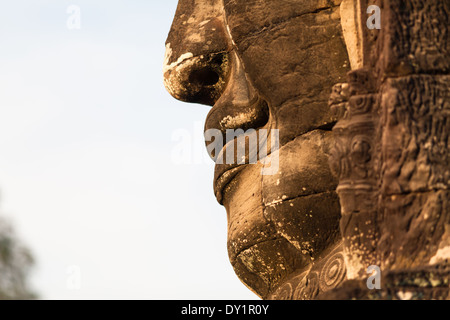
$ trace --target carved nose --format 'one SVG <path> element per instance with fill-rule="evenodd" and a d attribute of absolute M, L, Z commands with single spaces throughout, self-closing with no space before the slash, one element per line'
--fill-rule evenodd
<path fill-rule="evenodd" d="M 229 53 L 232 48 L 226 32 L 223 16 L 223 6 L 221 0 L 209 1 L 202 5 L 194 4 L 192 0 L 180 0 L 170 32 L 166 42 L 166 52 L 163 69 L 165 87 L 174 98 L 186 102 L 199 103 L 213 106 L 224 90 L 229 74 Z"/>
<path fill-rule="evenodd" d="M 213 106 L 219 98 L 224 90 L 228 78 L 229 70 L 229 58 L 226 52 L 203 54 L 199 56 L 191 56 L 189 52 L 185 57 L 170 64 L 166 64 L 164 70 L 164 83 L 166 88 L 173 97 L 184 102 L 199 103 Z"/>

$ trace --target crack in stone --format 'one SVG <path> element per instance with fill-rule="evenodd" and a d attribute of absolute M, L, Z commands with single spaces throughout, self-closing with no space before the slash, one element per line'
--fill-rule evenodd
<path fill-rule="evenodd" d="M 309 15 L 317 14 L 322 12 L 340 7 L 340 5 L 334 5 L 336 6 L 332 6 L 321 8 L 319 8 L 315 10 L 310 12 L 306 12 L 298 14 L 288 17 L 287 18 L 272 22 L 272 23 L 261 26 L 258 30 L 248 33 L 245 38 L 246 41 L 250 39 L 251 38 L 258 36 L 266 32 L 271 31 L 277 28 L 281 25 L 285 24 L 290 21 L 304 16 Z"/>

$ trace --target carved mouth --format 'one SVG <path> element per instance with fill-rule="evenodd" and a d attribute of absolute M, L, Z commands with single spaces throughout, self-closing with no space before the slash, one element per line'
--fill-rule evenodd
<path fill-rule="evenodd" d="M 247 166 L 257 164 L 263 168 L 263 163 L 261 157 L 270 156 L 271 150 L 266 146 L 272 142 L 268 140 L 271 131 L 261 128 L 239 136 L 238 136 L 231 140 L 224 146 L 219 154 L 218 159 L 225 159 L 224 163 L 216 162 L 214 178 L 214 192 L 218 202 L 222 205 L 224 189 L 227 185 L 231 183 L 236 176 Z M 234 158 L 232 163 L 226 163 L 226 153 L 227 149 L 234 149 Z M 237 157 L 238 149 L 241 150 L 242 157 Z M 265 147 L 265 153 L 262 152 Z"/>
<path fill-rule="evenodd" d="M 243 170 L 246 165 L 236 165 L 236 166 L 224 172 L 216 179 L 215 178 L 214 187 L 214 191 L 217 201 L 221 204 L 223 204 L 223 192 L 225 188 L 235 177 L 237 175 Z M 220 165 L 216 165 L 216 170 L 217 172 L 217 167 Z"/>
<path fill-rule="evenodd" d="M 218 101 L 208 115 L 205 124 L 205 131 L 211 129 L 218 129 L 222 134 L 224 144 L 221 148 L 219 154 L 215 158 L 216 162 L 214 180 L 214 191 L 217 201 L 222 205 L 223 197 L 223 190 L 246 165 L 248 165 L 251 155 L 258 157 L 258 145 L 261 139 L 258 128 L 260 129 L 268 124 L 269 116 L 269 111 L 268 104 L 262 99 L 256 96 L 250 104 L 240 106 L 231 104 L 226 101 Z M 255 135 L 258 142 L 256 146 L 244 145 L 245 151 L 244 161 L 237 159 L 236 154 L 238 139 L 243 135 L 248 135 L 250 129 L 254 129 L 253 135 Z M 226 151 L 234 147 L 235 153 L 232 163 L 226 162 Z M 233 138 L 227 137 L 227 130 L 233 130 L 236 134 Z M 223 163 L 219 163 L 216 159 L 223 159 Z M 214 141 L 212 142 L 206 142 L 207 146 L 211 143 L 218 143 Z M 236 130 L 242 130 L 240 133 Z"/>

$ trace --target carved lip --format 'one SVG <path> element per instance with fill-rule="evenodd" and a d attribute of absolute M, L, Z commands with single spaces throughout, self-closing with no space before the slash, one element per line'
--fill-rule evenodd
<path fill-rule="evenodd" d="M 226 143 L 222 147 L 219 153 L 219 157 L 223 156 L 228 148 L 234 147 L 238 139 L 237 135 L 233 140 L 226 142 L 226 134 L 228 129 L 235 130 L 242 129 L 246 134 L 249 129 L 254 129 L 259 138 L 259 129 L 267 125 L 269 121 L 269 107 L 267 102 L 259 95 L 255 95 L 250 101 L 244 104 L 236 104 L 231 101 L 224 96 L 221 97 L 210 111 L 205 122 L 205 131 L 212 129 L 217 129 L 222 133 L 223 139 Z M 222 164 L 216 163 L 214 178 L 214 191 L 217 201 L 222 205 L 223 197 L 223 190 L 248 163 L 249 154 L 258 153 L 258 146 L 254 146 L 245 151 L 245 162 L 229 164 Z"/>
<path fill-rule="evenodd" d="M 246 164 L 240 165 L 234 165 L 233 167 L 229 168 L 219 175 L 218 174 L 218 172 L 222 171 L 221 169 L 223 165 L 222 165 L 217 164 L 215 170 L 215 176 L 218 176 L 217 178 L 215 177 L 214 186 L 214 191 L 217 201 L 221 204 L 223 204 L 223 191 L 228 184 L 243 170 L 245 166 L 248 166 Z"/>
<path fill-rule="evenodd" d="M 218 202 L 222 205 L 223 199 L 223 193 L 225 188 L 245 167 L 259 162 L 261 164 L 260 155 L 261 157 L 261 148 L 267 147 L 267 130 L 262 134 L 260 129 L 257 129 L 247 136 L 253 136 L 254 139 L 248 139 L 257 142 L 256 145 L 249 145 L 246 141 L 244 146 L 240 144 L 240 148 L 245 147 L 245 158 L 240 160 L 238 164 L 236 154 L 234 159 L 236 162 L 231 164 L 223 163 L 216 163 L 214 178 L 214 192 Z M 219 154 L 219 158 L 226 158 L 224 154 L 227 148 L 235 148 L 235 145 L 239 143 L 239 136 L 237 136 L 223 147 Z M 270 150 L 267 150 L 267 156 L 270 156 Z M 253 161 L 250 163 L 250 158 Z M 241 140 L 241 142 L 247 140 Z"/>

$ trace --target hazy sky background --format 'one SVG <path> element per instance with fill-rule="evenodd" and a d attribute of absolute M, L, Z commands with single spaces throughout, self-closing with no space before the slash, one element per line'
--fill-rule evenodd
<path fill-rule="evenodd" d="M 175 0 L 158 1 L 140 0 L 115 1 L 97 0 L 72 1 L 16 0 L 1 3 L 0 17 L 0 214 L 12 222 L 20 239 L 32 250 L 37 262 L 32 274 L 32 286 L 43 299 L 257 299 L 236 277 L 229 262 L 226 247 L 226 212 L 216 201 L 212 191 L 213 163 L 203 159 L 207 157 L 202 138 L 203 123 L 210 107 L 178 102 L 167 93 L 162 84 L 162 64 L 164 57 L 164 44 L 177 4 Z M 69 5 L 77 5 L 81 10 L 81 29 L 69 30 L 66 25 Z M 177 163 L 174 154 L 181 142 L 175 138 L 182 132 L 189 136 L 183 142 L 191 151 L 181 164 Z"/>

